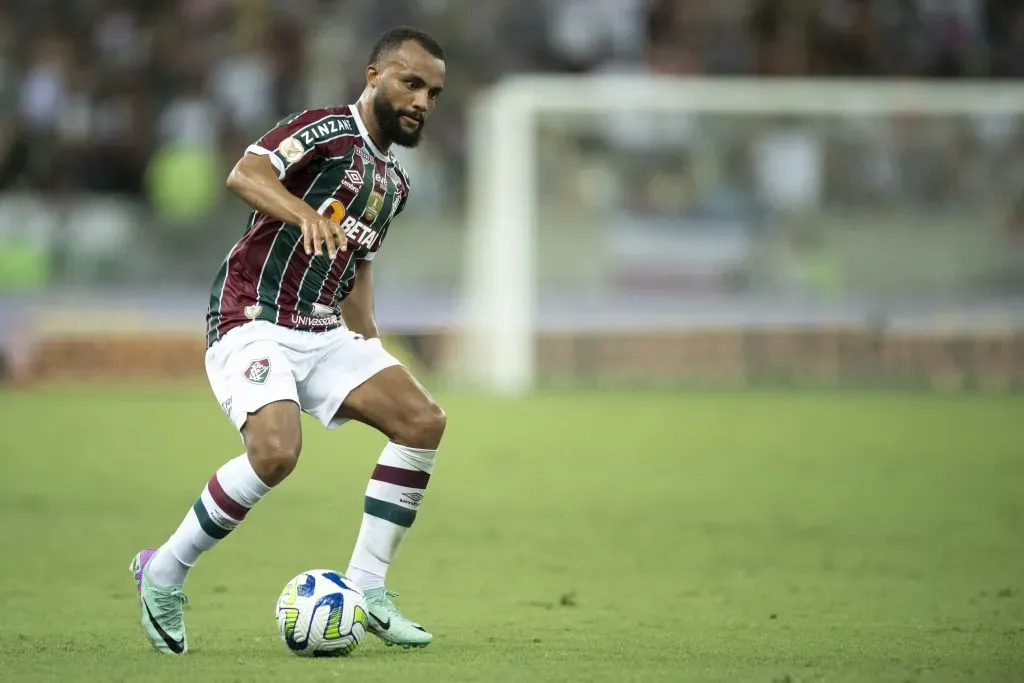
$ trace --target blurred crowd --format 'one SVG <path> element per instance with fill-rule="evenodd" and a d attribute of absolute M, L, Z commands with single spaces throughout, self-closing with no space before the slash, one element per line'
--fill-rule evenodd
<path fill-rule="evenodd" d="M 159 178 L 188 169 L 197 186 L 187 196 L 197 212 L 216 199 L 197 189 L 243 149 L 245 144 L 283 114 L 313 104 L 351 101 L 359 94 L 366 52 L 380 31 L 399 22 L 419 25 L 435 33 L 448 52 L 451 65 L 445 101 L 431 129 L 431 152 L 442 172 L 459 175 L 465 152 L 463 109 L 473 91 L 509 72 L 618 70 L 678 74 L 724 74 L 975 77 L 1024 77 L 1024 3 L 1010 0 L 475 0 L 0 0 L 0 190 L 17 186 L 55 192 L 100 191 L 143 197 L 158 205 L 182 202 Z"/>

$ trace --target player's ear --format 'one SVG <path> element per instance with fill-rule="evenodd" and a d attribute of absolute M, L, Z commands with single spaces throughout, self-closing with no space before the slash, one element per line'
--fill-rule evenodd
<path fill-rule="evenodd" d="M 370 64 L 366 70 L 366 80 L 368 85 L 375 88 L 379 85 L 380 73 L 376 65 Z"/>

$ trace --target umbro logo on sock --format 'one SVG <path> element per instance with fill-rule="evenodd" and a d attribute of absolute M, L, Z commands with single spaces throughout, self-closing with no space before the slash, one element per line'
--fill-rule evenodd
<path fill-rule="evenodd" d="M 402 503 L 413 506 L 418 506 L 425 495 L 419 492 L 402 492 L 400 499 Z"/>

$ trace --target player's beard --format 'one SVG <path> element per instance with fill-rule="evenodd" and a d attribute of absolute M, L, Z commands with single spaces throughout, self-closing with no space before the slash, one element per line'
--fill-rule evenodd
<path fill-rule="evenodd" d="M 373 112 L 382 134 L 393 143 L 403 147 L 413 148 L 419 144 L 424 125 L 422 118 L 418 127 L 412 132 L 406 131 L 402 126 L 400 118 L 404 114 L 418 119 L 416 112 L 402 112 L 393 108 L 385 96 L 383 90 L 378 90 L 373 100 Z"/>

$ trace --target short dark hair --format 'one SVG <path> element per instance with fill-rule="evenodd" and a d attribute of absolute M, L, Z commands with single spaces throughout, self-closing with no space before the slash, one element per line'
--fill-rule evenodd
<path fill-rule="evenodd" d="M 439 43 L 427 33 L 417 28 L 406 26 L 400 26 L 386 31 L 378 40 L 372 49 L 368 64 L 373 65 L 378 64 L 384 56 L 400 48 L 405 42 L 412 41 L 417 43 L 433 56 L 441 60 L 445 60 L 444 52 Z"/>

